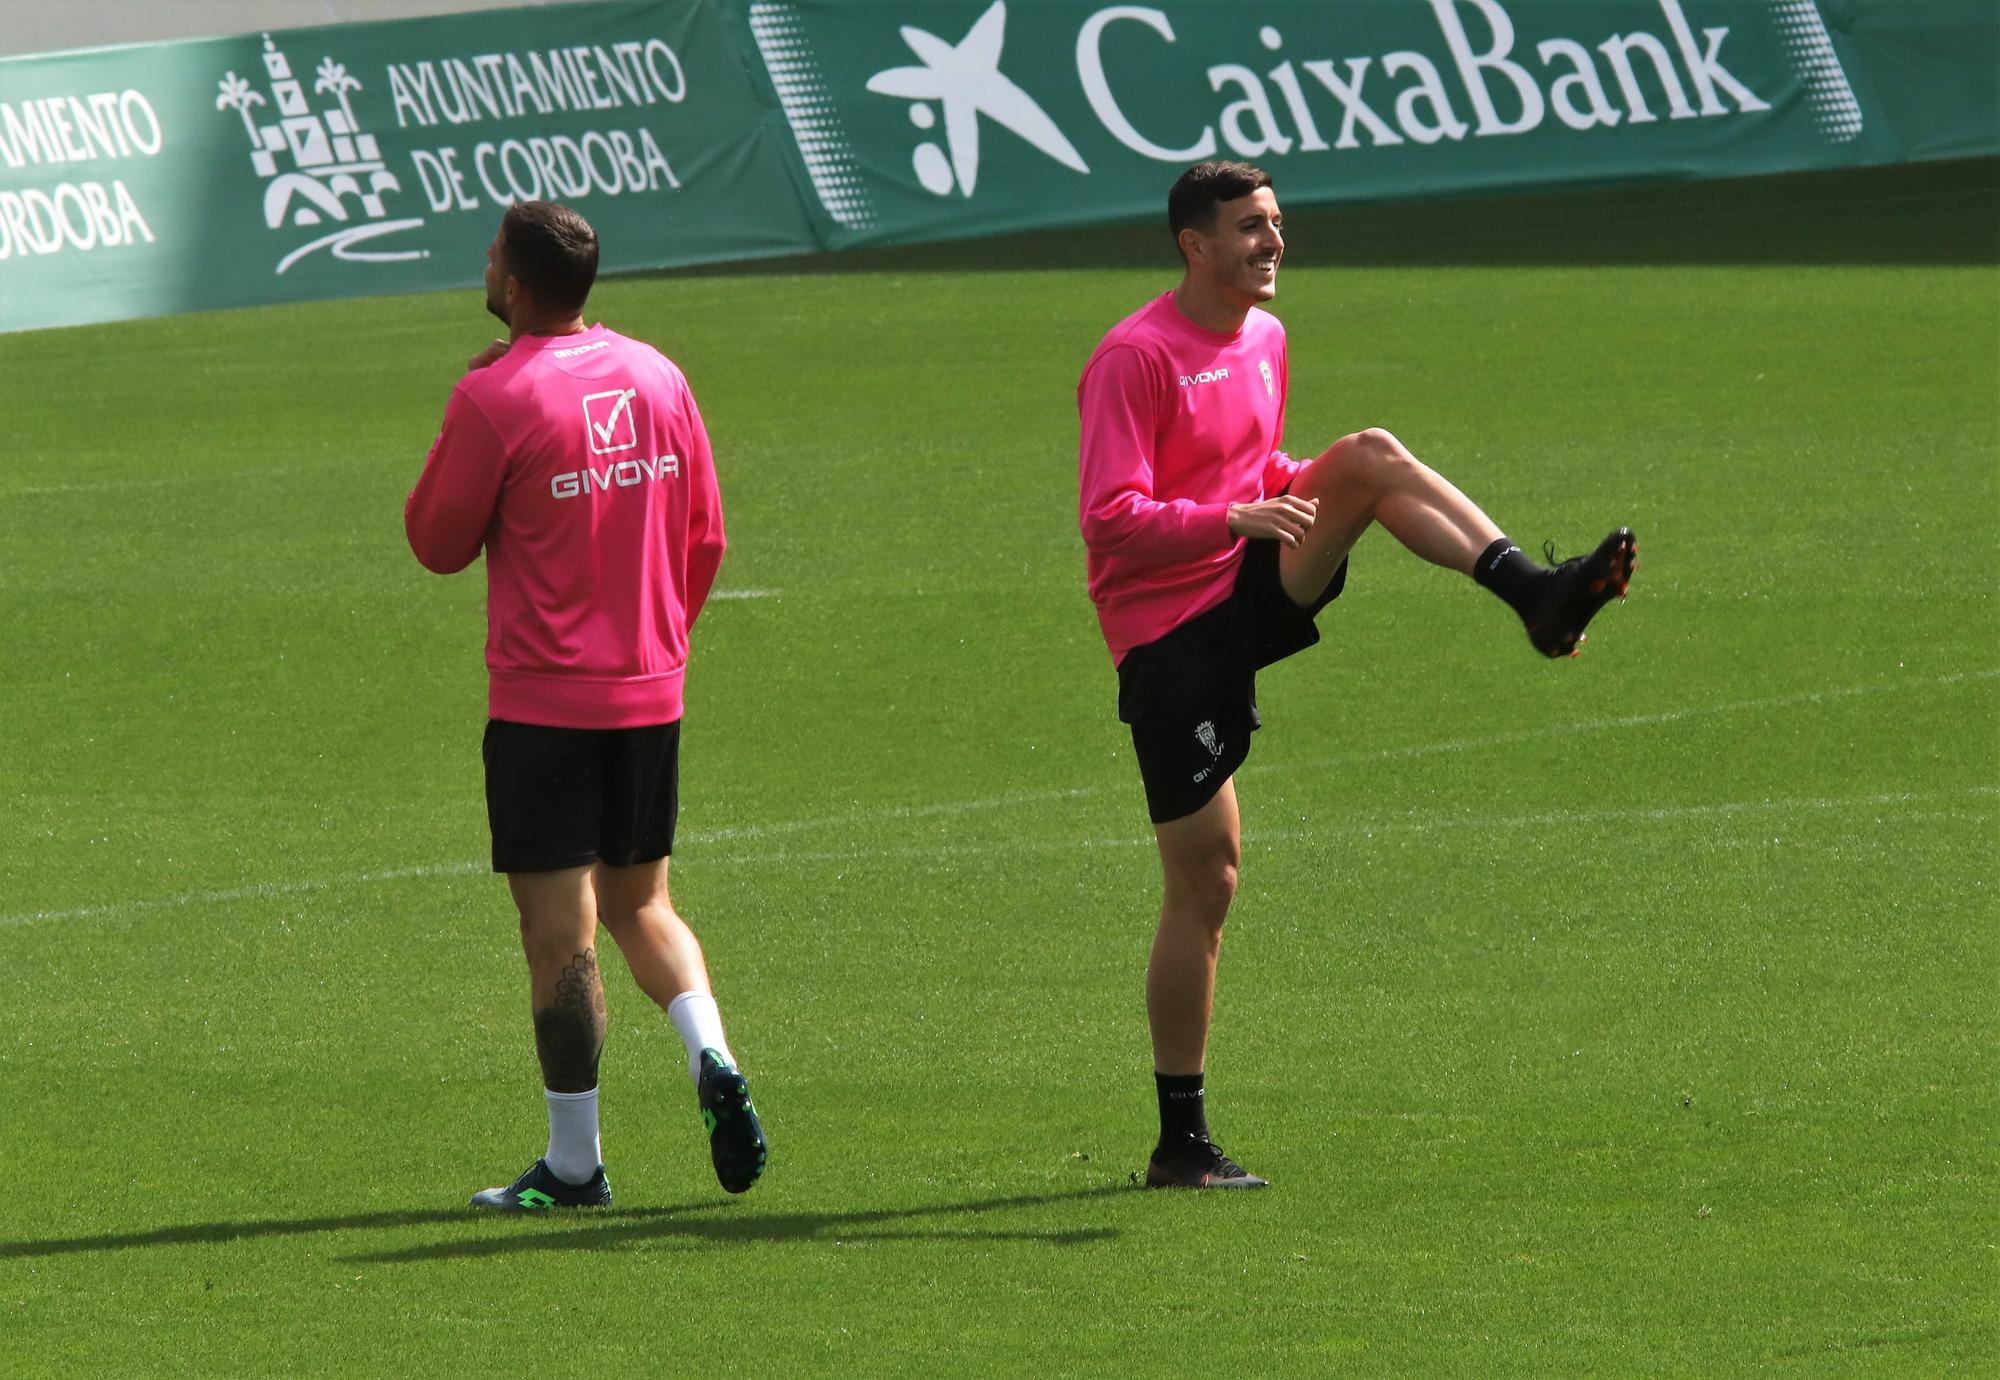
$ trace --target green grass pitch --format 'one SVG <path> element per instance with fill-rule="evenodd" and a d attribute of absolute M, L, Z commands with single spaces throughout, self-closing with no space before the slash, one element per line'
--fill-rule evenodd
<path fill-rule="evenodd" d="M 683 362 L 714 433 L 733 548 L 694 651 L 675 877 L 775 1144 L 768 1178 L 743 1200 L 715 1188 L 676 1037 L 611 961 L 603 1123 L 616 1211 L 520 1221 L 474 1217 L 463 1202 L 539 1154 L 544 1130 L 521 965 L 504 887 L 482 870 L 483 577 L 433 578 L 405 550 L 399 514 L 463 360 L 489 335 L 475 290 L 0 337 L 0 1373 L 11 1375 L 1901 1375 L 1996 1374 L 1996 812 L 2000 812 L 2000 279 L 1993 163 L 1894 172 L 1294 216 L 1277 308 L 1290 330 L 1292 451 L 1384 424 L 1477 497 L 1524 546 L 1580 550 L 1623 521 L 1643 543 L 1632 600 L 1606 610 L 1580 661 L 1542 663 L 1495 599 L 1369 536 L 1320 646 L 1263 678 L 1264 729 L 1241 779 L 1247 854 L 1225 953 L 1208 1082 L 1217 1138 L 1277 1186 L 1258 1196 L 1144 1194 L 1129 1186 L 1154 1130 L 1140 980 L 1157 894 L 1150 835 L 1083 582 L 1074 510 L 1075 377 L 1101 332 L 1174 279 L 1165 231 L 1149 227 L 604 282 L 591 313 Z"/>

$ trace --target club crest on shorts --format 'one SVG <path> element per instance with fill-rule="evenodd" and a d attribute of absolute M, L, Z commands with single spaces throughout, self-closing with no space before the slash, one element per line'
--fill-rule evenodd
<path fill-rule="evenodd" d="M 1211 755 L 1211 763 L 1194 774 L 1192 780 L 1198 783 L 1204 781 L 1213 770 L 1222 753 L 1224 745 L 1218 737 L 1214 723 L 1205 719 L 1194 727 L 1194 735 L 1203 748 Z"/>

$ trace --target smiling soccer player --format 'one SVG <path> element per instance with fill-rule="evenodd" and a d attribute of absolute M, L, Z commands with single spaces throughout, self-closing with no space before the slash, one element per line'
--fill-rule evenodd
<path fill-rule="evenodd" d="M 1256 1188 L 1268 1183 L 1231 1160 L 1210 1138 L 1204 1110 L 1205 1057 L 1222 930 L 1236 888 L 1241 849 L 1234 777 L 1258 725 L 1255 671 L 1318 642 L 1317 615 L 1342 592 L 1356 539 L 1377 523 L 1417 556 L 1472 577 L 1516 610 L 1535 649 L 1549 657 L 1574 655 L 1598 609 L 1627 590 L 1638 548 L 1629 529 L 1617 528 L 1589 555 L 1548 569 L 1527 558 L 1474 503 L 1380 428 L 1348 435 L 1303 465 L 1280 451 L 1288 376 L 1284 328 L 1257 304 L 1272 299 L 1285 247 L 1280 211 L 1268 174 L 1244 163 L 1208 162 L 1187 170 L 1168 193 L 1168 220 L 1185 268 L 1181 283 L 1120 323 L 1099 344 L 1080 379 L 1080 523 L 1088 554 L 1088 588 L 1119 677 L 1118 717 L 1130 726 L 1163 871 L 1161 911 L 1145 979 L 1161 1129 L 1146 1175 L 1149 1187 Z"/>

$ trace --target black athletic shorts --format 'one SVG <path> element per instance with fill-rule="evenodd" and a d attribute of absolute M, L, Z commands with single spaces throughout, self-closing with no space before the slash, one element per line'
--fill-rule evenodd
<path fill-rule="evenodd" d="M 671 854 L 677 817 L 680 722 L 626 729 L 592 730 L 529 725 L 495 719 L 488 722 L 482 748 L 495 873 L 552 871 L 602 862 L 619 867 L 654 861 Z"/>
<path fill-rule="evenodd" d="M 1250 734 L 1260 726 L 1255 693 L 1255 671 L 1317 643 L 1316 615 L 1343 591 L 1349 565 L 1344 560 L 1310 608 L 1300 608 L 1285 592 L 1279 577 L 1277 541 L 1268 539 L 1249 540 L 1234 590 L 1221 604 L 1181 624 L 1153 642 L 1131 649 L 1119 665 L 1119 719 L 1130 726 L 1152 822 L 1158 825 L 1201 810 L 1248 757 Z"/>

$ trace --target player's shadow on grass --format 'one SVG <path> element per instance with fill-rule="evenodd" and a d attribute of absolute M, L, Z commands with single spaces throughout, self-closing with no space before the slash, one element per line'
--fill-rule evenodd
<path fill-rule="evenodd" d="M 466 1221 L 469 1210 L 407 1210 L 273 1221 L 221 1222 L 158 1228 L 145 1231 L 69 1238 L 0 1242 L 0 1259 L 43 1257 L 92 1252 L 194 1244 L 217 1244 L 273 1236 L 306 1235 L 327 1232 L 392 1228 Z"/>
<path fill-rule="evenodd" d="M 393 1211 L 270 1221 L 215 1222 L 79 1237 L 0 1242 L 0 1260 L 200 1244 L 222 1244 L 268 1237 L 464 1224 L 499 1227 L 506 1235 L 352 1256 L 348 1259 L 381 1263 L 487 1255 L 534 1250 L 610 1249 L 650 1238 L 680 1236 L 721 1242 L 839 1240 L 843 1227 L 864 1240 L 963 1239 L 1073 1245 L 1117 1234 L 1101 1227 L 1054 1231 L 862 1230 L 881 1224 L 1079 1201 L 1126 1191 L 1122 1186 L 1106 1185 L 1082 1190 L 910 1208 L 766 1215 L 738 1209 L 725 1200 L 704 1200 L 666 1207 L 618 1209 L 582 1214 L 488 1216 L 467 1208 Z M 723 1217 L 701 1216 L 718 1210 L 731 1213 Z"/>
<path fill-rule="evenodd" d="M 664 1208 L 504 1220 L 505 1233 L 341 1257 L 357 1264 L 390 1264 L 482 1257 L 532 1251 L 614 1250 L 641 1243 L 676 1238 L 719 1244 L 821 1242 L 832 1244 L 908 1241 L 976 1241 L 1071 1246 L 1116 1238 L 1120 1233 L 1109 1227 L 992 1230 L 950 1225 L 950 1218 L 1090 1200 L 1130 1192 L 1126 1185 L 1102 1185 L 1091 1188 L 977 1201 L 823 1213 L 797 1212 L 766 1215 L 711 1199 Z M 897 1226 L 925 1219 L 944 1219 L 931 1226 Z"/>

